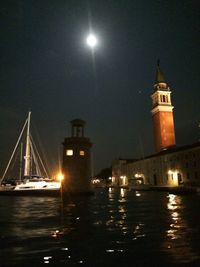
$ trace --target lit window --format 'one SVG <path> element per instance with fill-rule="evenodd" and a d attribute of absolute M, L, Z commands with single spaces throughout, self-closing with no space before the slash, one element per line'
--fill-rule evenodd
<path fill-rule="evenodd" d="M 80 156 L 84 156 L 85 155 L 85 151 L 84 150 L 80 150 L 79 152 Z"/>
<path fill-rule="evenodd" d="M 73 154 L 73 150 L 71 149 L 67 149 L 66 152 L 67 157 L 68 156 L 72 156 Z"/>

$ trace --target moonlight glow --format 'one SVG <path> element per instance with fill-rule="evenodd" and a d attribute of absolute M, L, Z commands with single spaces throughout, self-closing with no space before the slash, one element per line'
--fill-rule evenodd
<path fill-rule="evenodd" d="M 92 48 L 96 46 L 97 42 L 97 37 L 96 39 L 95 35 L 91 34 L 89 34 L 86 40 L 87 44 Z"/>

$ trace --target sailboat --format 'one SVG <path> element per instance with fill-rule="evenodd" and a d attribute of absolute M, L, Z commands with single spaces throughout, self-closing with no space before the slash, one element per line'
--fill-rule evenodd
<path fill-rule="evenodd" d="M 5 171 L 0 181 L 0 195 L 58 195 L 61 187 L 61 182 L 48 178 L 46 170 L 39 154 L 34 143 L 30 131 L 30 127 L 31 113 L 29 110 L 28 116 L 18 139 L 7 166 Z M 20 157 L 21 161 L 20 166 L 20 174 L 18 178 L 14 179 L 6 179 L 6 175 L 8 171 L 17 149 L 25 129 L 27 129 L 26 134 L 26 142 L 24 160 L 24 164 L 22 164 L 22 144 L 21 149 Z M 46 177 L 42 176 L 41 165 L 46 175 Z M 23 177 L 22 174 L 22 169 L 24 165 Z M 34 175 L 33 172 L 33 165 L 34 167 Z"/>

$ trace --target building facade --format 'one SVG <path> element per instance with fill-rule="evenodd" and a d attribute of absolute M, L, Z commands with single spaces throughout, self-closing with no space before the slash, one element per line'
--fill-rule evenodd
<path fill-rule="evenodd" d="M 117 185 L 117 181 L 121 181 L 118 184 L 121 186 L 139 185 L 144 184 L 152 186 L 180 186 L 184 185 L 191 186 L 200 186 L 200 142 L 197 143 L 167 150 L 161 152 L 147 157 L 130 162 L 126 161 L 126 159 L 121 159 L 115 160 L 113 175 L 112 179 L 116 183 L 113 185 Z M 124 185 L 123 181 L 127 181 Z"/>

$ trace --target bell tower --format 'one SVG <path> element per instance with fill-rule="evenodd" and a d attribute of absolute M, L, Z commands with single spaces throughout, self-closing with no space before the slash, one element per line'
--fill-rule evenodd
<path fill-rule="evenodd" d="M 90 141 L 90 139 L 84 136 L 84 131 L 85 121 L 79 119 L 75 119 L 71 121 L 71 137 L 64 138 L 63 147 L 63 156 L 62 171 L 64 175 L 64 179 L 62 183 L 63 193 L 73 193 L 77 194 L 84 193 L 92 193 L 91 186 L 91 151 L 92 144 Z"/>
<path fill-rule="evenodd" d="M 160 68 L 160 66 L 159 61 L 158 61 L 156 73 L 156 77 L 153 92 L 151 96 L 152 100 L 152 110 L 151 110 L 153 121 L 154 140 L 155 148 L 156 152 L 159 152 L 170 147 L 175 146 L 176 143 L 175 138 L 175 134 L 173 114 L 173 108 L 171 101 L 171 91 L 166 82 L 163 74 Z"/>

